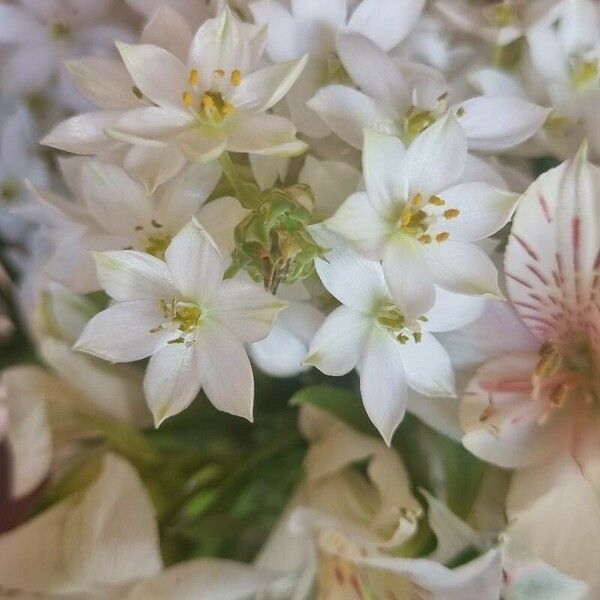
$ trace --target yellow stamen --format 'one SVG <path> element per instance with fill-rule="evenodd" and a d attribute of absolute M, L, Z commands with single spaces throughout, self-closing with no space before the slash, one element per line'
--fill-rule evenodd
<path fill-rule="evenodd" d="M 233 113 L 235 109 L 233 105 L 229 103 L 225 103 L 222 108 L 221 111 L 222 115 L 227 115 Z"/>
<path fill-rule="evenodd" d="M 441 243 L 447 241 L 449 238 L 449 233 L 447 232 L 441 232 L 436 235 L 435 238 L 438 243 Z"/>
<path fill-rule="evenodd" d="M 206 109 L 210 109 L 215 107 L 215 102 L 213 98 L 209 93 L 205 93 L 202 97 L 202 104 Z"/>
<path fill-rule="evenodd" d="M 424 234 L 417 238 L 420 243 L 425 244 L 431 244 L 432 240 L 432 238 L 430 235 L 426 234 Z"/>
<path fill-rule="evenodd" d="M 451 208 L 444 211 L 443 215 L 444 215 L 445 219 L 450 220 L 457 218 L 459 216 L 460 212 L 459 210 L 455 208 Z"/>
<path fill-rule="evenodd" d="M 410 222 L 413 215 L 413 214 L 409 206 L 406 206 L 403 210 L 400 221 L 401 225 L 401 226 L 406 227 Z"/>
<path fill-rule="evenodd" d="M 192 94 L 188 91 L 184 91 L 182 95 L 182 101 L 184 106 L 188 108 L 191 108 L 193 104 L 193 98 Z"/>
<path fill-rule="evenodd" d="M 418 193 L 412 198 L 411 202 L 411 206 L 415 207 L 419 207 L 421 205 L 422 201 L 422 195 L 419 193 Z"/>
<path fill-rule="evenodd" d="M 236 87 L 240 85 L 242 81 L 242 76 L 241 72 L 237 69 L 236 69 L 231 72 L 230 80 L 232 84 L 232 85 L 237 86 Z"/>
<path fill-rule="evenodd" d="M 215 76 L 216 76 L 220 78 L 224 77 L 225 73 L 224 70 L 219 68 L 214 71 Z"/>
<path fill-rule="evenodd" d="M 189 74 L 189 78 L 188 78 L 190 86 L 197 86 L 199 82 L 199 73 L 197 69 L 192 69 Z"/>
<path fill-rule="evenodd" d="M 429 199 L 429 203 L 435 206 L 443 206 L 445 205 L 445 201 L 441 198 L 438 196 L 433 196 Z"/>

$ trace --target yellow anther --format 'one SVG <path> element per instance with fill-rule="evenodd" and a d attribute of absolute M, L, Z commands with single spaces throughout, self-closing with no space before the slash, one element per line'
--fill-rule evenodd
<path fill-rule="evenodd" d="M 422 340 L 422 333 L 420 332 L 413 332 L 413 338 L 415 342 L 416 343 L 420 343 Z"/>
<path fill-rule="evenodd" d="M 445 201 L 441 198 L 438 196 L 433 196 L 429 199 L 429 203 L 435 206 L 443 206 L 445 205 Z"/>
<path fill-rule="evenodd" d="M 414 207 L 418 207 L 422 204 L 422 200 L 423 200 L 422 196 L 419 192 L 412 198 L 411 202 L 411 206 Z"/>
<path fill-rule="evenodd" d="M 410 207 L 406 206 L 403 210 L 402 214 L 401 215 L 400 222 L 401 226 L 405 227 L 409 225 L 410 222 L 413 215 L 413 214 Z"/>
<path fill-rule="evenodd" d="M 439 232 L 435 237 L 435 238 L 438 243 L 440 243 L 444 242 L 448 240 L 450 236 L 448 232 Z"/>
<path fill-rule="evenodd" d="M 221 111 L 222 115 L 227 115 L 233 113 L 235 109 L 233 105 L 229 103 L 225 103 L 222 108 Z"/>
<path fill-rule="evenodd" d="M 224 77 L 225 73 L 224 70 L 219 68 L 220 69 L 215 69 L 214 73 L 215 75 L 216 76 L 220 78 Z"/>
<path fill-rule="evenodd" d="M 193 98 L 192 94 L 188 91 L 184 91 L 182 95 L 182 102 L 185 107 L 190 108 L 192 107 L 193 103 Z"/>
<path fill-rule="evenodd" d="M 206 109 L 210 109 L 215 107 L 215 102 L 213 98 L 209 93 L 205 93 L 202 97 L 202 104 Z"/>
<path fill-rule="evenodd" d="M 419 242 L 426 245 L 431 243 L 432 242 L 432 238 L 430 235 L 426 234 L 424 234 L 417 238 Z"/>
<path fill-rule="evenodd" d="M 449 220 L 457 218 L 459 216 L 460 212 L 459 210 L 455 208 L 451 208 L 444 211 L 443 215 L 444 215 L 445 219 Z"/>
<path fill-rule="evenodd" d="M 232 84 L 232 85 L 237 86 L 236 87 L 240 85 L 242 81 L 242 75 L 240 71 L 241 70 L 236 69 L 231 72 L 230 80 Z"/>
<path fill-rule="evenodd" d="M 188 78 L 190 86 L 197 86 L 199 82 L 199 73 L 197 69 L 192 69 L 189 74 L 189 78 Z"/>

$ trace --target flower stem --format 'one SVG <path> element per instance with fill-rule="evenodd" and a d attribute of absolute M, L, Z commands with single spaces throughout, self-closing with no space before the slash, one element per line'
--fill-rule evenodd
<path fill-rule="evenodd" d="M 224 151 L 219 158 L 219 162 L 222 168 L 225 177 L 234 190 L 237 198 L 244 208 L 253 208 L 257 205 L 258 191 L 256 184 L 245 182 L 240 176 L 228 152 Z"/>

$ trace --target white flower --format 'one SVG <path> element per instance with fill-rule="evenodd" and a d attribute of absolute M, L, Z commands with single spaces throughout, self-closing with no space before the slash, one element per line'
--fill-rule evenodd
<path fill-rule="evenodd" d="M 454 396 L 454 377 L 446 351 L 429 331 L 441 331 L 458 326 L 471 318 L 473 305 L 468 299 L 460 305 L 450 308 L 442 303 L 420 319 L 409 318 L 394 304 L 385 282 L 381 266 L 376 262 L 363 259 L 348 251 L 333 250 L 315 264 L 321 280 L 330 293 L 343 304 L 330 314 L 311 342 L 305 362 L 315 366 L 327 375 L 342 376 L 357 367 L 360 375 L 361 395 L 367 413 L 388 444 L 406 409 L 408 386 L 426 396 Z"/>
<path fill-rule="evenodd" d="M 321 89 L 308 103 L 339 137 L 356 148 L 362 148 L 364 128 L 400 137 L 408 143 L 445 113 L 450 90 L 448 85 L 439 74 L 431 70 L 403 63 L 401 67 L 372 41 L 358 33 L 339 33 L 337 40 L 337 48 L 341 62 L 353 81 L 360 87 L 360 91 L 346 85 L 330 85 Z M 502 150 L 518 144 L 532 136 L 546 120 L 549 110 L 509 95 L 509 89 L 503 97 L 479 96 L 453 105 L 449 110 L 455 113 L 465 133 L 470 149 L 488 152 Z"/>
<path fill-rule="evenodd" d="M 191 159 L 200 162 L 208 162 L 216 158 L 225 150 L 267 154 L 295 155 L 304 151 L 305 144 L 295 139 L 295 127 L 288 119 L 264 113 L 284 96 L 298 77 L 306 61 L 305 57 L 280 65 L 254 70 L 263 50 L 260 40 L 253 39 L 229 10 L 225 9 L 217 18 L 207 21 L 197 32 L 192 42 L 186 64 L 170 52 L 156 46 L 117 44 L 124 62 L 137 87 L 155 105 L 125 112 L 110 131 L 113 137 L 136 144 L 158 146 L 173 142 Z"/>
<path fill-rule="evenodd" d="M 498 598 L 501 585 L 500 551 L 489 548 L 489 538 L 474 531 L 434 498 L 427 494 L 430 524 L 438 540 L 437 551 L 417 559 L 397 556 L 415 535 L 423 510 L 411 491 L 409 478 L 399 453 L 371 437 L 358 433 L 341 422 L 315 410 L 304 410 L 301 415 L 301 425 L 310 442 L 305 464 L 305 476 L 275 532 L 259 556 L 256 565 L 290 574 L 290 597 L 305 600 L 315 597 L 348 599 L 362 597 L 382 598 L 429 597 L 443 600 Z M 483 555 L 456 569 L 443 566 L 467 548 L 482 550 Z M 354 463 L 366 463 L 366 473 L 359 473 Z"/>
<path fill-rule="evenodd" d="M 434 305 L 437 286 L 451 292 L 470 295 L 490 294 L 499 296 L 496 270 L 486 253 L 474 243 L 497 232 L 510 219 L 517 196 L 478 182 L 461 183 L 467 155 L 467 141 L 461 128 L 454 116 L 448 115 L 429 127 L 415 139 L 407 150 L 398 138 L 366 131 L 363 155 L 363 172 L 367 193 L 357 193 L 349 197 L 325 226 L 342 236 L 366 257 L 382 260 L 385 278 L 396 303 L 405 317 L 411 321 L 425 313 Z"/>
<path fill-rule="evenodd" d="M 396 46 L 406 37 L 420 17 L 424 4 L 423 0 L 360 0 L 350 16 L 346 0 L 292 0 L 291 11 L 282 3 L 275 0 L 260 0 L 249 5 L 256 23 L 269 25 L 267 53 L 274 62 L 288 61 L 308 52 L 310 56 L 307 66 L 287 98 L 293 121 L 301 132 L 312 137 L 323 137 L 329 134 L 329 127 L 306 107 L 306 102 L 324 85 L 345 77 L 342 65 L 339 60 L 336 39 L 338 32 L 348 28 L 353 31 L 358 31 L 372 40 L 386 52 Z"/>
<path fill-rule="evenodd" d="M 540 176 L 520 201 L 505 258 L 508 293 L 514 307 L 531 334 L 529 341 L 483 365 L 472 380 L 463 398 L 462 419 L 466 432 L 464 443 L 471 451 L 487 460 L 508 468 L 520 468 L 542 462 L 567 447 L 585 472 L 585 456 L 597 442 L 598 419 L 593 407 L 600 394 L 597 329 L 600 307 L 596 293 L 600 238 L 597 227 L 600 216 L 600 170 L 586 161 L 584 148 L 575 158 Z"/>
<path fill-rule="evenodd" d="M 268 334 L 277 313 L 285 305 L 256 285 L 236 280 L 223 280 L 223 265 L 217 249 L 196 224 L 190 223 L 174 237 L 165 253 L 165 262 L 151 255 L 135 251 L 104 252 L 95 255 L 100 284 L 117 303 L 92 318 L 74 347 L 113 362 L 129 362 L 151 356 L 144 381 L 146 397 L 157 424 L 186 408 L 202 388 L 212 403 L 221 410 L 252 419 L 253 391 L 254 387 L 251 366 L 242 343 L 258 341 Z"/>
<path fill-rule="evenodd" d="M 218 182 L 222 172 L 217 164 L 189 165 L 173 178 L 172 174 L 183 166 L 167 149 L 143 149 L 141 163 L 134 162 L 137 154 L 133 148 L 125 159 L 125 169 L 113 164 L 94 160 L 64 159 L 59 163 L 76 201 L 70 201 L 51 192 L 33 188 L 42 210 L 30 208 L 30 220 L 50 220 L 50 236 L 56 246 L 45 267 L 49 277 L 77 291 L 84 293 L 100 289 L 93 259 L 89 251 L 133 249 L 144 251 L 161 258 L 173 237 L 197 214 L 202 218 L 200 209 Z M 229 208 L 239 204 L 232 199 L 222 198 L 214 203 L 219 210 L 221 225 L 229 223 L 230 233 L 237 222 L 239 212 Z M 208 212 L 210 222 L 215 209 L 212 205 Z"/>
<path fill-rule="evenodd" d="M 86 0 L 21 0 L 21 6 L 1 4 L 0 9 L 0 44 L 9 46 L 8 56 L 3 66 L 2 87 L 4 93 L 18 95 L 45 90 L 55 77 L 59 78 L 59 96 L 67 108 L 80 108 L 81 101 L 61 67 L 63 60 L 73 55 L 109 53 L 114 39 L 125 39 L 129 37 L 127 29 L 112 25 L 108 17 L 113 0 L 97 0 L 93 2 Z"/>

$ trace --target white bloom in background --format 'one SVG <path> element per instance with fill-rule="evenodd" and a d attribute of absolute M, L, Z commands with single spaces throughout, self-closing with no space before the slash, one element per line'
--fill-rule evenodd
<path fill-rule="evenodd" d="M 135 86 L 156 105 L 125 112 L 111 130 L 113 137 L 136 144 L 158 146 L 174 143 L 192 160 L 204 163 L 214 160 L 224 151 L 288 155 L 301 154 L 307 146 L 295 138 L 296 129 L 291 121 L 265 112 L 286 95 L 307 62 L 305 57 L 284 64 L 255 70 L 264 46 L 253 42 L 250 34 L 226 8 L 220 15 L 201 26 L 193 39 L 186 65 L 179 58 L 163 48 L 147 44 L 135 46 L 117 44 Z"/>
<path fill-rule="evenodd" d="M 2 90 L 5 94 L 22 95 L 45 90 L 58 78 L 59 85 L 58 96 L 67 108 L 80 108 L 81 101 L 61 66 L 65 58 L 85 54 L 107 54 L 112 51 L 114 39 L 128 39 L 130 35 L 126 28 L 110 23 L 110 12 L 113 2 L 108 0 L 22 0 L 11 5 L 4 4 L 0 5 L 0 44 L 8 47 L 8 54 L 3 65 L 1 83 Z"/>
<path fill-rule="evenodd" d="M 417 22 L 425 4 L 423 0 L 362 0 L 356 3 L 350 16 L 346 0 L 292 0 L 290 9 L 283 3 L 276 0 L 260 0 L 250 4 L 250 9 L 257 23 L 269 25 L 267 52 L 271 60 L 277 63 L 291 60 L 308 52 L 310 58 L 303 73 L 287 97 L 292 119 L 301 132 L 312 137 L 323 137 L 329 134 L 330 128 L 305 105 L 323 85 L 348 79 L 338 55 L 337 34 L 347 28 L 361 33 L 373 41 L 386 52 L 398 45 L 410 32 Z"/>
<path fill-rule="evenodd" d="M 489 237 L 509 221 L 518 196 L 479 182 L 463 182 L 467 152 L 467 142 L 463 131 L 453 115 L 448 115 L 429 127 L 413 141 L 407 150 L 398 138 L 366 131 L 363 155 L 363 173 L 366 189 L 349 197 L 325 226 L 340 235 L 365 256 L 382 261 L 385 277 L 395 302 L 405 317 L 411 321 L 424 314 L 434 305 L 437 286 L 450 292 L 469 295 L 501 295 L 497 285 L 497 272 L 489 257 L 475 242 Z"/>
<path fill-rule="evenodd" d="M 223 280 L 224 267 L 218 250 L 196 224 L 191 223 L 174 237 L 165 253 L 165 262 L 151 255 L 135 251 L 104 252 L 95 255 L 100 283 L 116 303 L 93 318 L 88 324 L 76 344 L 75 348 L 114 362 L 130 362 L 151 356 L 143 383 L 147 400 L 158 426 L 166 418 L 184 410 L 202 389 L 210 400 L 220 410 L 252 419 L 254 382 L 250 362 L 242 344 L 259 340 L 267 337 L 277 313 L 286 305 L 254 284 L 235 280 Z"/>
<path fill-rule="evenodd" d="M 487 460 L 508 468 L 519 468 L 542 462 L 567 447 L 585 472 L 586 453 L 598 443 L 598 421 L 594 406 L 599 394 L 599 334 L 600 304 L 598 300 L 598 258 L 600 239 L 597 226 L 600 218 L 600 170 L 587 162 L 583 148 L 575 158 L 540 176 L 520 201 L 506 253 L 505 264 L 508 292 L 514 307 L 531 334 L 528 343 L 483 365 L 465 392 L 462 409 L 463 425 L 466 431 L 464 443 L 471 451 Z"/>
<path fill-rule="evenodd" d="M 360 89 L 338 84 L 323 87 L 308 103 L 338 136 L 356 148 L 362 148 L 364 128 L 400 137 L 408 144 L 421 132 L 451 109 L 466 134 L 469 149 L 490 152 L 504 150 L 520 143 L 532 136 L 542 126 L 550 110 L 512 96 L 509 89 L 504 96 L 480 96 L 459 102 L 454 99 L 450 87 L 437 72 L 421 66 L 397 63 L 372 41 L 358 33 L 339 33 L 337 40 L 337 51 L 344 68 Z"/>
<path fill-rule="evenodd" d="M 134 249 L 162 258 L 172 238 L 195 216 L 201 213 L 201 208 L 220 179 L 221 171 L 217 164 L 201 165 L 187 165 L 173 178 L 173 168 L 181 170 L 181 163 L 168 161 L 161 150 L 157 152 L 155 169 L 151 170 L 147 161 L 155 149 L 143 153 L 141 168 L 133 161 L 129 160 L 133 155 L 129 153 L 125 161 L 126 170 L 116 165 L 95 160 L 63 159 L 60 163 L 65 178 L 70 185 L 74 202 L 48 191 L 32 188 L 41 205 L 28 209 L 29 219 L 50 221 L 50 236 L 56 246 L 45 268 L 48 277 L 84 294 L 100 289 L 91 251 Z M 237 212 L 228 208 L 239 204 L 233 199 L 222 198 L 214 203 L 219 210 L 221 224 L 230 223 L 230 231 L 236 225 L 230 221 L 238 218 Z M 211 206 L 210 217 L 216 208 Z"/>
<path fill-rule="evenodd" d="M 475 6 L 464 0 L 445 0 L 436 2 L 435 7 L 451 24 L 465 33 L 480 37 L 489 43 L 504 47 L 520 39 L 532 28 L 541 24 L 552 24 L 560 14 L 562 0 L 503 0 Z"/>
<path fill-rule="evenodd" d="M 450 329 L 470 320 L 473 306 L 468 300 L 461 305 L 444 307 L 443 303 L 418 319 L 406 316 L 390 297 L 381 266 L 376 262 L 363 259 L 348 251 L 333 250 L 326 255 L 325 260 L 316 260 L 316 267 L 320 278 L 328 291 L 343 304 L 332 312 L 312 340 L 305 362 L 315 366 L 327 375 L 341 376 L 358 367 L 363 402 L 367 413 L 388 444 L 406 409 L 408 386 L 427 396 L 454 396 L 454 379 L 449 357 L 444 349 L 430 332 Z"/>
<path fill-rule="evenodd" d="M 288 595 L 274 596 L 304 600 L 317 597 L 342 599 L 423 597 L 437 600 L 498 599 L 501 583 L 500 551 L 490 548 L 490 539 L 472 530 L 439 501 L 427 494 L 430 524 L 438 540 L 438 547 L 433 553 L 416 559 L 397 556 L 416 534 L 419 519 L 424 517 L 422 508 L 412 493 L 409 478 L 400 455 L 373 438 L 359 433 L 338 420 L 312 408 L 301 413 L 301 428 L 311 444 L 305 462 L 305 476 L 273 534 L 259 555 L 256 565 L 288 575 Z M 455 569 L 443 566 L 468 547 L 481 551 L 483 555 Z M 354 463 L 366 463 L 366 472 L 358 472 Z"/>

